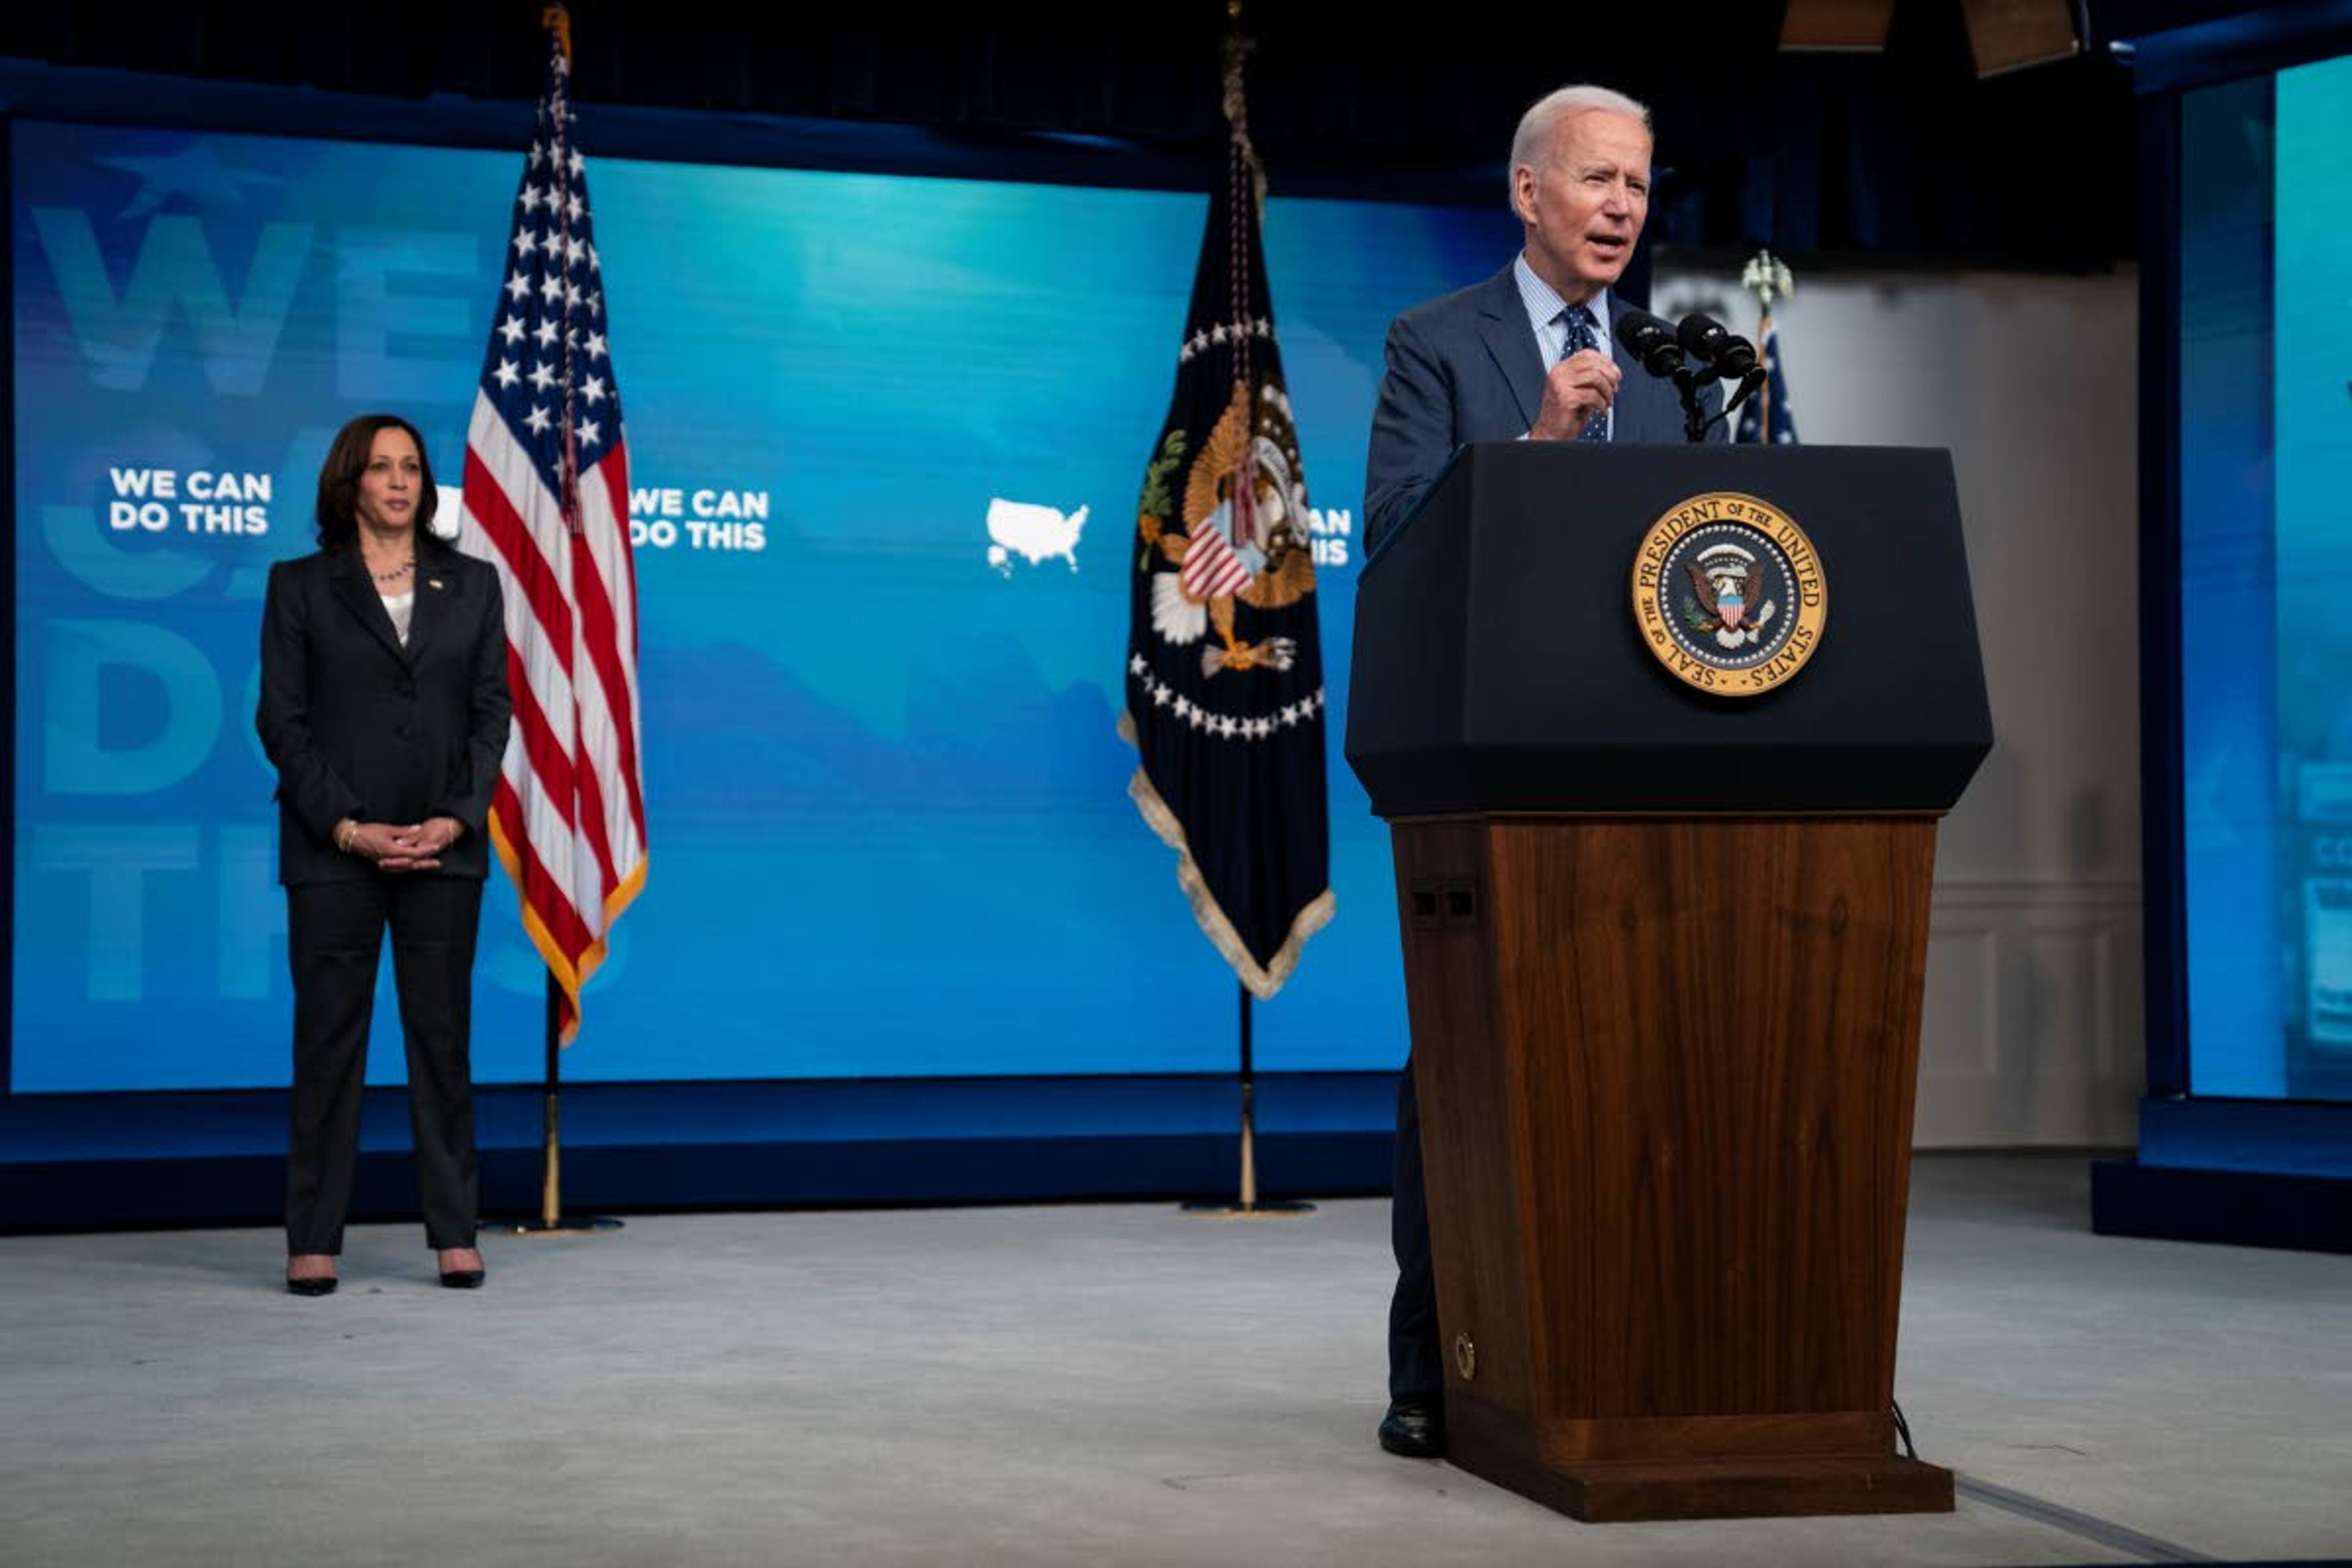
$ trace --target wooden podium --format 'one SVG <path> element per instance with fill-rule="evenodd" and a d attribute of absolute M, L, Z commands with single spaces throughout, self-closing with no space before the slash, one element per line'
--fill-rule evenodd
<path fill-rule="evenodd" d="M 1414 516 L 1373 554 L 1360 584 L 1347 756 L 1391 827 L 1446 1374 L 1447 1457 L 1463 1468 L 1589 1521 L 1951 1510 L 1951 1473 L 1895 1453 L 1895 1360 L 1935 826 L 1990 748 L 1990 731 L 1948 458 L 1936 450 L 1654 448 L 1508 444 L 1465 448 Z M 1825 616 L 1804 666 L 1763 694 L 1727 698 L 1669 671 L 1634 605 L 1643 552 L 1673 567 L 1659 523 L 1729 509 L 1801 528 Z M 1663 578 L 1664 605 L 1696 615 L 1687 568 Z"/>

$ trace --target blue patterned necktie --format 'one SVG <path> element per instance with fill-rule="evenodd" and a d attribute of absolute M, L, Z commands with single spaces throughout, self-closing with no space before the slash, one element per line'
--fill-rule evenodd
<path fill-rule="evenodd" d="M 1599 343 L 1594 318 L 1589 308 L 1578 305 L 1568 307 L 1565 312 L 1566 331 L 1563 359 L 1585 349 L 1598 349 Z M 1609 414 L 1604 411 L 1586 424 L 1578 439 L 1591 442 L 1605 442 L 1608 438 Z"/>

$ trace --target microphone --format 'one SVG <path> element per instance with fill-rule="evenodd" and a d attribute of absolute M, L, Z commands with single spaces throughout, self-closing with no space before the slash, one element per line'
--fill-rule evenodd
<path fill-rule="evenodd" d="M 1641 310 L 1629 308 L 1620 312 L 1613 330 L 1616 339 L 1654 376 L 1669 377 L 1685 369 L 1685 352 L 1676 342 L 1674 330 L 1664 320 Z"/>
<path fill-rule="evenodd" d="M 1755 348 L 1748 341 L 1728 332 L 1719 322 L 1702 313 L 1693 312 L 1683 317 L 1675 333 L 1679 345 L 1695 358 L 1713 364 L 1722 378 L 1743 381 L 1759 368 Z"/>

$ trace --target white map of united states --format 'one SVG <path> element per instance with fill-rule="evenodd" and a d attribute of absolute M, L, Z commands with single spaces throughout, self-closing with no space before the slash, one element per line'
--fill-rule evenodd
<path fill-rule="evenodd" d="M 1011 576 L 1013 557 L 1017 554 L 1034 567 L 1054 557 L 1066 561 L 1073 573 L 1078 569 L 1075 552 L 1089 510 L 1086 504 L 1066 514 L 1053 507 L 992 497 L 985 520 L 988 537 L 987 562 L 1003 575 Z"/>

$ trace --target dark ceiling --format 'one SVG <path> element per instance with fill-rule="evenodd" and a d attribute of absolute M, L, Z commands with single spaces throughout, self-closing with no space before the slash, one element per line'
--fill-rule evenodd
<path fill-rule="evenodd" d="M 1780 53 L 1780 6 L 1631 7 L 1563 21 L 1533 6 L 1462 0 L 1403 8 L 1260 0 L 1250 7 L 1252 130 L 1278 189 L 1475 201 L 1500 198 L 1502 164 L 1517 114 L 1538 95 L 1570 79 L 1601 79 L 1651 101 L 1659 125 L 1661 179 L 1654 230 L 1671 244 L 1707 250 L 1769 241 L 1794 254 L 2074 268 L 2103 267 L 2136 248 L 2137 113 L 2128 73 L 2097 47 L 2083 57 L 1979 79 L 1957 0 L 1900 0 L 1884 51 L 1844 56 Z M 581 102 L 920 129 L 972 144 L 1034 138 L 1099 138 L 1162 158 L 1213 152 L 1222 132 L 1216 86 L 1223 8 L 1215 3 L 971 7 L 935 21 L 925 8 L 735 9 L 641 0 L 582 0 L 572 8 Z M 89 67 L 416 102 L 530 100 L 544 59 L 536 4 L 424 0 L 401 7 L 267 7 L 190 0 L 173 5 L 53 0 L 0 16 L 0 53 L 74 71 Z M 2167 14 L 2192 19 L 2217 8 L 2178 0 Z"/>

